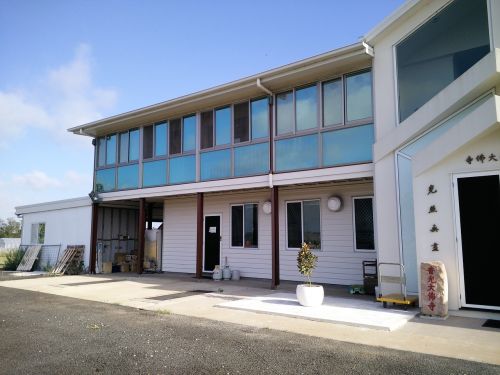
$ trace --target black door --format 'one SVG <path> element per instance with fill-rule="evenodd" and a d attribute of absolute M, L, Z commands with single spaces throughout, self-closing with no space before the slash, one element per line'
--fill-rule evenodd
<path fill-rule="evenodd" d="M 500 294 L 498 290 L 498 270 L 500 266 L 500 184 L 498 175 L 458 178 L 458 190 L 461 232 L 465 294 L 465 300 L 467 304 L 490 306 L 500 306 Z"/>
<path fill-rule="evenodd" d="M 215 265 L 220 265 L 220 216 L 205 216 L 205 244 L 204 267 L 204 271 L 212 271 L 215 267 Z"/>

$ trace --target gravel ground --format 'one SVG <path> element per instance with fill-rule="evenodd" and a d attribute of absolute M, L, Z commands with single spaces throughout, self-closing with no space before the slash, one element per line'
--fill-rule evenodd
<path fill-rule="evenodd" d="M 161 374 L 404 374 L 500 374 L 500 367 L 491 365 L 328 340 L 266 329 L 260 329 L 181 316 L 172 315 L 167 311 L 156 313 L 118 306 L 0 287 L 0 374 L 69 374 L 92 373 L 126 374 L 130 373 Z"/>

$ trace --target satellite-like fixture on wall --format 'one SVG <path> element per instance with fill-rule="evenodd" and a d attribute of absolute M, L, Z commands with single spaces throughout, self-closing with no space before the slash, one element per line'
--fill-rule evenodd
<path fill-rule="evenodd" d="M 340 197 L 336 196 L 333 196 L 329 198 L 327 203 L 328 207 L 329 210 L 333 212 L 337 212 L 341 210 L 342 208 L 342 200 Z"/>
<path fill-rule="evenodd" d="M 99 202 L 99 198 L 97 193 L 93 190 L 88 194 L 88 195 L 92 201 L 94 203 L 95 203 Z"/>
<path fill-rule="evenodd" d="M 263 212 L 266 214 L 270 214 L 272 211 L 272 206 L 270 201 L 266 201 L 266 203 L 265 201 L 262 207 Z"/>

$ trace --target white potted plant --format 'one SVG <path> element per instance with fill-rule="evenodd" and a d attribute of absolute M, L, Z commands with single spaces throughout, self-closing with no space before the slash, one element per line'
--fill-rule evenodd
<path fill-rule="evenodd" d="M 324 288 L 320 285 L 311 284 L 311 276 L 317 262 L 318 257 L 312 253 L 308 244 L 307 243 L 303 243 L 297 257 L 297 265 L 300 273 L 307 278 L 307 284 L 298 284 L 296 290 L 296 295 L 298 300 L 301 305 L 310 307 L 314 306 L 318 306 L 322 304 L 324 296 Z"/>

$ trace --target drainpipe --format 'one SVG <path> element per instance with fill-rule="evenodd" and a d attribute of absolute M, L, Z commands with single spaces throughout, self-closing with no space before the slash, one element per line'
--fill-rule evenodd
<path fill-rule="evenodd" d="M 259 79 L 258 77 L 256 83 L 258 87 L 272 97 L 273 95 L 273 94 L 269 89 L 262 85 L 260 77 Z"/>
<path fill-rule="evenodd" d="M 273 189 L 273 131 L 273 127 L 272 123 L 273 115 L 272 117 L 273 109 L 273 92 L 263 85 L 260 78 L 257 78 L 256 83 L 257 87 L 269 95 L 269 123 L 270 145 L 270 150 L 269 171 L 268 180 L 269 188 Z"/>
<path fill-rule="evenodd" d="M 367 41 L 362 41 L 362 44 L 365 49 L 365 53 L 371 56 L 372 57 L 374 57 L 374 48 L 367 43 L 365 42 Z"/>

